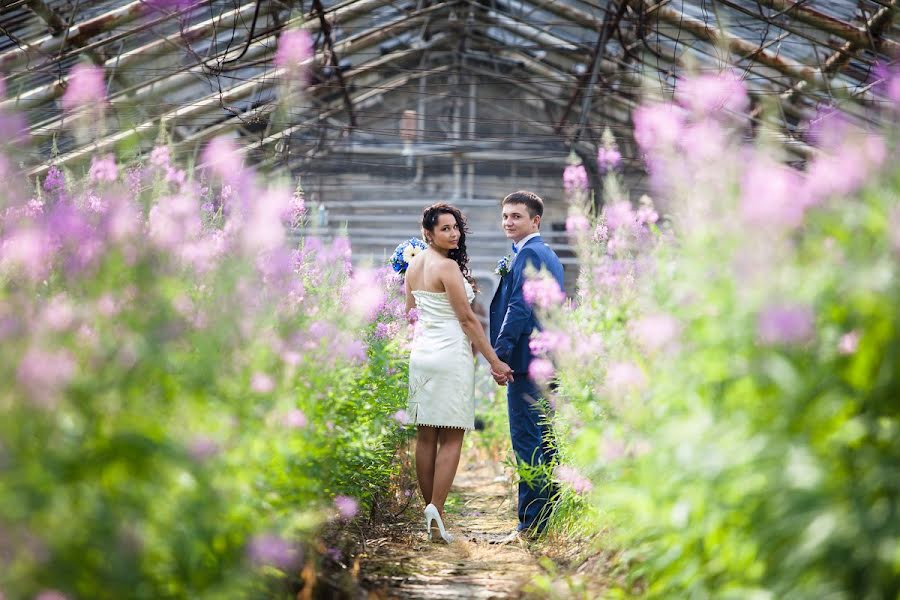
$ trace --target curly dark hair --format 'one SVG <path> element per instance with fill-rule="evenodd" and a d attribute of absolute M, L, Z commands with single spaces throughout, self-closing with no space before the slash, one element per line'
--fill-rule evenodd
<path fill-rule="evenodd" d="M 474 279 L 471 275 L 468 266 L 469 259 L 467 254 L 466 243 L 467 223 L 465 217 L 459 209 L 451 204 L 440 202 L 432 205 L 424 209 L 422 220 L 422 228 L 433 233 L 436 225 L 441 214 L 451 214 L 455 219 L 460 232 L 460 236 L 457 249 L 449 250 L 448 257 L 457 263 L 461 272 L 466 280 L 476 289 L 476 284 Z"/>

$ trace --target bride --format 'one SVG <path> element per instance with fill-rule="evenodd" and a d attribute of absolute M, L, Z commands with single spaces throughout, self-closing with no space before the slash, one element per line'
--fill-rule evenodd
<path fill-rule="evenodd" d="M 441 539 L 448 543 L 452 540 L 443 523 L 443 509 L 458 466 L 465 431 L 474 429 L 474 351 L 482 352 L 499 382 L 512 380 L 512 369 L 496 356 L 471 306 L 475 293 L 467 265 L 465 220 L 460 210 L 450 204 L 438 203 L 424 209 L 422 222 L 423 234 L 429 248 L 411 259 L 405 277 L 406 309 L 418 308 L 419 316 L 415 329 L 409 367 L 409 422 L 418 426 L 415 458 L 418 483 L 426 505 L 425 511 L 426 531 L 432 540 L 432 524 L 436 523 Z"/>

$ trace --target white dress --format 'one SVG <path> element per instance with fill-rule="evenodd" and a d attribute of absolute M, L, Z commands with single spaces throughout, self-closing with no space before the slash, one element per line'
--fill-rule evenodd
<path fill-rule="evenodd" d="M 413 293 L 419 315 L 412 344 L 409 367 L 409 393 L 408 408 L 409 424 L 457 428 L 474 430 L 474 360 L 469 339 L 464 332 L 451 306 L 446 292 L 432 292 L 416 289 Z M 472 302 L 476 294 L 467 280 L 465 286 L 468 302 Z"/>

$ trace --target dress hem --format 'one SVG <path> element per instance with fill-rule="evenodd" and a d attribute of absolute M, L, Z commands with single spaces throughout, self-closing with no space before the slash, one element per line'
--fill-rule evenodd
<path fill-rule="evenodd" d="M 440 428 L 445 428 L 460 429 L 466 431 L 473 431 L 475 427 L 468 427 L 452 425 L 441 425 L 428 423 L 418 422 L 408 423 L 408 425 L 421 426 L 426 426 Z"/>

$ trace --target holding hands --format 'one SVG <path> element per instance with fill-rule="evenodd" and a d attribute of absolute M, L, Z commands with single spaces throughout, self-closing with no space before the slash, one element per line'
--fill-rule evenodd
<path fill-rule="evenodd" d="M 491 370 L 491 374 L 498 385 L 503 386 L 514 380 L 513 376 L 513 372 L 509 365 L 502 361 L 499 358 L 490 364 Z"/>

